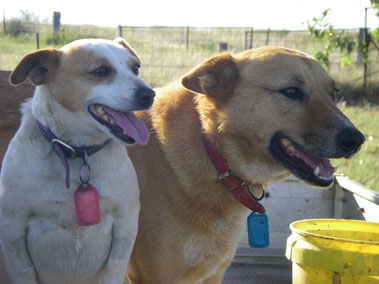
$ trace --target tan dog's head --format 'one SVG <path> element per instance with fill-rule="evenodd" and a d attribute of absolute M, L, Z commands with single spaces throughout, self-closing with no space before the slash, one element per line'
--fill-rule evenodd
<path fill-rule="evenodd" d="M 249 181 L 263 183 L 284 178 L 291 173 L 308 183 L 318 186 L 326 187 L 332 184 L 335 170 L 331 165 L 328 158 L 350 157 L 357 152 L 365 138 L 335 105 L 334 97 L 337 90 L 336 84 L 328 75 L 317 61 L 305 54 L 292 50 L 274 47 L 266 47 L 244 52 L 234 57 L 229 54 L 218 55 L 201 64 L 182 79 L 183 86 L 199 94 L 197 100 L 202 123 L 204 128 L 217 144 L 232 170 Z"/>
<path fill-rule="evenodd" d="M 46 104 L 45 110 L 48 116 L 58 118 L 57 112 L 61 113 L 60 117 L 73 117 L 70 129 L 79 128 L 82 135 L 92 129 L 103 132 L 115 140 L 129 144 L 136 142 L 140 144 L 146 144 L 149 136 L 145 126 L 133 113 L 133 111 L 144 110 L 151 107 L 155 95 L 154 91 L 143 82 L 138 76 L 140 61 L 137 55 L 124 39 L 119 38 L 114 41 L 99 39 L 87 39 L 75 41 L 59 49 L 44 49 L 30 53 L 23 58 L 10 77 L 10 82 L 14 85 L 20 84 L 28 78 L 33 84 L 37 85 L 34 99 L 40 104 Z"/>

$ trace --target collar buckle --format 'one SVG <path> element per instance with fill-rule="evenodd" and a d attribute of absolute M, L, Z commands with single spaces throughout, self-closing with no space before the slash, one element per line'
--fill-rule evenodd
<path fill-rule="evenodd" d="M 50 146 L 51 144 L 53 151 L 54 149 L 56 144 L 58 144 L 62 146 L 67 149 L 70 153 L 69 159 L 70 158 L 76 158 L 77 155 L 75 149 L 66 143 L 56 138 L 50 141 Z"/>
<path fill-rule="evenodd" d="M 245 180 L 240 178 L 234 174 L 227 165 L 225 161 L 221 155 L 217 150 L 214 144 L 209 141 L 204 133 L 202 133 L 202 138 L 203 142 L 211 160 L 217 171 L 218 175 L 218 180 L 222 181 L 224 185 L 234 196 L 241 204 L 257 213 L 264 213 L 265 211 L 264 207 L 257 201 L 261 200 L 264 196 L 264 190 L 262 184 L 262 194 L 260 197 L 256 198 L 253 193 L 253 186 Z"/>
<path fill-rule="evenodd" d="M 232 175 L 231 171 L 229 170 L 223 173 L 218 175 L 218 179 L 221 180 L 227 179 L 230 175 Z"/>

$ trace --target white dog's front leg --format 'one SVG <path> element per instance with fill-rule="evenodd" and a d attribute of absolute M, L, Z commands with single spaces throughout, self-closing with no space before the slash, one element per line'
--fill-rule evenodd
<path fill-rule="evenodd" d="M 130 228 L 132 223 L 125 222 L 126 217 L 124 220 L 121 220 L 113 225 L 112 234 L 112 245 L 111 249 L 103 277 L 103 284 L 122 284 L 124 280 L 127 271 L 127 267 L 130 257 L 136 236 L 137 228 Z M 127 228 L 126 224 L 130 224 Z M 135 220 L 137 220 L 137 216 Z"/>
<path fill-rule="evenodd" d="M 23 226 L 25 224 L 22 220 L 16 219 L 11 219 L 7 218 L 2 215 L 0 219 L 0 232 L 1 242 L 5 257 L 7 261 L 8 266 L 7 268 L 13 283 L 16 284 L 22 283 L 25 284 L 37 284 L 36 275 L 33 264 L 30 259 L 26 244 L 26 234 L 27 228 Z"/>

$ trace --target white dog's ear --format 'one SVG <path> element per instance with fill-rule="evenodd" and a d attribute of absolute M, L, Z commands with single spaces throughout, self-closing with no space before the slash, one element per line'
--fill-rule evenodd
<path fill-rule="evenodd" d="M 210 96 L 220 100 L 231 95 L 239 79 L 239 71 L 234 58 L 229 53 L 224 53 L 215 56 L 202 63 L 189 73 L 182 78 L 181 82 L 184 87 L 192 91 Z"/>
<path fill-rule="evenodd" d="M 17 85 L 22 83 L 28 78 L 35 85 L 41 85 L 47 82 L 48 76 L 52 69 L 58 65 L 60 57 L 62 51 L 54 49 L 44 49 L 35 51 L 28 54 L 22 59 L 15 69 L 11 74 L 9 80 L 12 85 Z"/>
<path fill-rule="evenodd" d="M 128 51 L 140 61 L 140 60 L 137 54 L 136 53 L 126 41 L 126 40 L 121 37 L 119 37 L 114 40 L 116 42 L 127 49 Z"/>

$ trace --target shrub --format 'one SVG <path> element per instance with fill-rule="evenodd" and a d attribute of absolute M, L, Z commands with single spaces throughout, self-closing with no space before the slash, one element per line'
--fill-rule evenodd
<path fill-rule="evenodd" d="M 53 32 L 44 33 L 43 38 L 42 36 L 41 41 L 47 45 L 51 45 L 62 46 L 68 43 L 78 39 L 87 38 L 96 38 L 96 35 L 95 35 L 78 30 L 74 31 L 64 27 L 62 27 L 59 31 L 55 33 Z"/>

